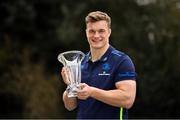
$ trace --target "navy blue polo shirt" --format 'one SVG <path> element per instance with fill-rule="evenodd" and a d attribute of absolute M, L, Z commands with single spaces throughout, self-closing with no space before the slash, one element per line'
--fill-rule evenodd
<path fill-rule="evenodd" d="M 84 83 L 89 84 L 87 85 L 92 86 L 105 90 L 109 90 L 116 89 L 115 84 L 116 82 L 124 80 L 130 80 L 128 79 L 134 80 L 136 79 L 136 75 L 135 70 L 133 63 L 129 57 L 125 54 L 124 53 L 117 50 L 111 46 L 110 46 L 104 55 L 100 59 L 95 62 L 92 62 L 91 59 L 90 53 L 87 54 L 82 62 L 81 66 L 82 72 L 82 77 L 81 82 Z M 128 118 L 128 110 L 120 107 L 116 107 L 109 105 L 97 100 L 90 97 L 88 99 L 84 100 L 78 100 L 78 111 L 77 118 L 80 119 L 117 119 L 124 118 L 124 119 Z"/>

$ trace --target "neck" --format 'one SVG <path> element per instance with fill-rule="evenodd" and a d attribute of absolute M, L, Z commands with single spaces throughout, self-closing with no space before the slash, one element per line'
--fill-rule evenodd
<path fill-rule="evenodd" d="M 99 60 L 105 53 L 109 47 L 109 44 L 107 44 L 107 45 L 101 48 L 97 48 L 97 49 L 92 48 L 90 49 L 91 53 L 91 59 L 93 62 Z"/>

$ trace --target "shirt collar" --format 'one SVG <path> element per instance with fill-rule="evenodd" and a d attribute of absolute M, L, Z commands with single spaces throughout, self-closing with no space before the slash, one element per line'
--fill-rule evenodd
<path fill-rule="evenodd" d="M 110 45 L 109 47 L 103 56 L 98 60 L 96 61 L 100 61 L 103 62 L 107 61 L 110 54 L 115 48 L 114 48 Z M 89 51 L 86 56 L 86 62 L 91 61 L 91 55 L 90 51 Z"/>

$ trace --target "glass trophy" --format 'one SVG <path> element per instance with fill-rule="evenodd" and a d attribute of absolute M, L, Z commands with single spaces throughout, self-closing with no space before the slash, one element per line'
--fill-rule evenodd
<path fill-rule="evenodd" d="M 85 55 L 83 52 L 79 51 L 72 50 L 74 51 L 69 51 L 61 53 L 58 56 L 58 60 L 62 63 L 64 67 L 66 67 L 68 79 L 70 83 L 67 88 L 68 97 L 77 97 L 77 93 L 76 91 L 78 87 L 79 83 L 81 83 L 81 63 Z"/>

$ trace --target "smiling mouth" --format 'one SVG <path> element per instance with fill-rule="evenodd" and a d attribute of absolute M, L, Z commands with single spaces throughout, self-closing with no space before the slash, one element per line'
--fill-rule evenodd
<path fill-rule="evenodd" d="M 92 42 L 99 42 L 103 40 L 101 40 L 92 40 Z"/>

